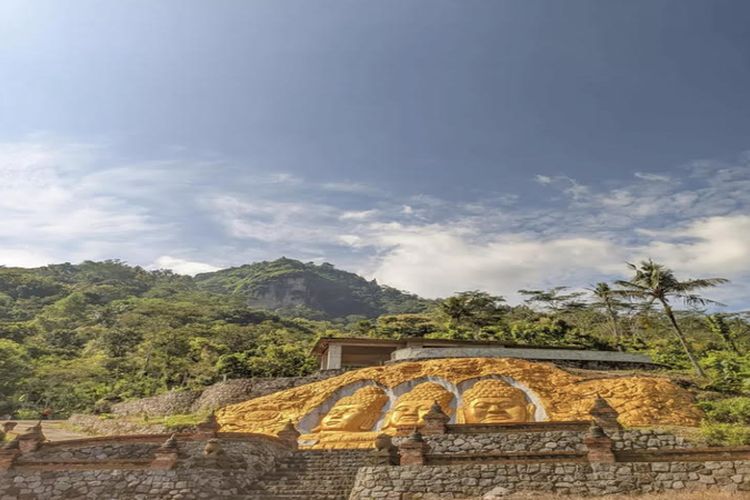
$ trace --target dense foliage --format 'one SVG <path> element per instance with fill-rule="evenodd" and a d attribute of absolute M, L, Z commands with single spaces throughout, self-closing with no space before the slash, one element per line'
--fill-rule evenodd
<path fill-rule="evenodd" d="M 320 266 L 282 259 L 205 274 L 192 278 L 165 271 L 147 271 L 115 261 L 54 265 L 36 269 L 0 268 L 0 414 L 36 415 L 47 407 L 59 416 L 95 409 L 109 401 L 147 396 L 173 389 L 197 388 L 226 378 L 306 375 L 316 368 L 308 350 L 319 336 L 425 337 L 498 340 L 505 343 L 547 345 L 648 352 L 656 360 L 686 377 L 690 374 L 692 352 L 706 376 L 695 380 L 715 406 L 706 406 L 712 425 L 745 425 L 750 384 L 750 322 L 745 314 L 706 314 L 698 310 L 674 311 L 672 320 L 651 302 L 613 295 L 616 288 L 598 285 L 588 292 L 568 291 L 564 286 L 548 290 L 525 290 L 526 304 L 509 307 L 502 298 L 478 291 L 462 292 L 441 301 L 428 301 L 374 283 L 324 264 Z M 673 318 L 690 347 L 688 352 L 675 340 Z M 720 403 L 730 395 L 737 403 Z"/>

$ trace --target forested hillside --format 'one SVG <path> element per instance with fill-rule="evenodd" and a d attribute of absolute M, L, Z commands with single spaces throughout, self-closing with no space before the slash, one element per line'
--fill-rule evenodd
<path fill-rule="evenodd" d="M 502 298 L 472 290 L 439 301 L 429 301 L 370 282 L 327 264 L 319 266 L 283 258 L 188 278 L 166 271 L 149 271 L 114 261 L 53 265 L 36 269 L 0 268 L 0 413 L 32 418 L 48 407 L 59 417 L 104 406 L 107 402 L 156 394 L 172 389 L 195 388 L 229 377 L 306 375 L 317 367 L 308 352 L 319 336 L 428 337 L 482 339 L 533 345 L 560 345 L 645 352 L 701 392 L 717 433 L 740 432 L 721 425 L 750 424 L 750 319 L 747 314 L 706 314 L 699 289 L 721 285 L 721 280 L 677 280 L 668 270 L 650 262 L 633 268 L 633 280 L 612 284 L 601 283 L 584 292 L 572 292 L 563 286 L 547 290 L 524 290 L 525 304 L 509 307 Z M 734 441 L 750 440 L 748 431 Z"/>
<path fill-rule="evenodd" d="M 273 310 L 283 314 L 319 319 L 328 319 L 356 315 L 376 317 L 382 314 L 423 311 L 429 307 L 431 302 L 392 288 L 379 285 L 374 281 L 368 281 L 358 275 L 337 269 L 331 264 L 316 265 L 286 258 L 270 262 L 263 262 L 197 275 L 194 280 L 200 289 L 220 294 L 227 294 L 245 299 L 248 305 Z"/>

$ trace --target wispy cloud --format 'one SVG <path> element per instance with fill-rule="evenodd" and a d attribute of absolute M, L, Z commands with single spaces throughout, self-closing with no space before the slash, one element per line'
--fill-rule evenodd
<path fill-rule="evenodd" d="M 648 181 L 657 182 L 669 182 L 672 180 L 669 176 L 651 173 L 635 172 L 634 175 L 637 178 Z"/>
<path fill-rule="evenodd" d="M 682 175 L 636 173 L 631 182 L 585 183 L 566 176 L 536 176 L 536 193 L 492 193 L 461 201 L 449 201 L 425 192 L 400 197 L 378 188 L 356 183 L 325 183 L 282 173 L 272 174 L 245 169 L 227 163 L 162 159 L 138 163 L 113 161 L 105 147 L 32 140 L 0 146 L 0 265 L 34 266 L 68 260 L 120 258 L 133 263 L 191 274 L 283 255 L 314 261 L 326 260 L 384 283 L 434 298 L 460 290 L 479 288 L 514 298 L 518 288 L 560 285 L 585 286 L 598 280 L 626 276 L 625 262 L 651 257 L 674 268 L 682 276 L 720 276 L 732 279 L 734 284 L 717 291 L 716 296 L 734 307 L 750 306 L 750 164 L 746 158 L 733 165 L 704 161 L 689 164 Z"/>
<path fill-rule="evenodd" d="M 179 274 L 190 275 L 192 276 L 201 273 L 212 272 L 221 269 L 221 267 L 211 265 L 206 263 L 187 260 L 167 255 L 164 255 L 157 258 L 155 262 L 147 267 L 150 269 L 169 269 Z"/>

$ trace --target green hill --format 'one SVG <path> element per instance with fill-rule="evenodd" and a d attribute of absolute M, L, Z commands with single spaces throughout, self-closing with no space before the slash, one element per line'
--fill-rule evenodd
<path fill-rule="evenodd" d="M 333 265 L 326 263 L 318 265 L 285 258 L 269 262 L 261 262 L 198 275 L 194 279 L 199 289 L 217 294 L 239 296 L 246 300 L 249 306 L 273 310 L 281 314 L 306 317 L 333 318 L 357 315 L 373 318 L 385 314 L 416 312 L 424 311 L 431 302 L 386 286 L 379 285 L 375 280 L 369 282 L 356 274 L 336 269 Z"/>

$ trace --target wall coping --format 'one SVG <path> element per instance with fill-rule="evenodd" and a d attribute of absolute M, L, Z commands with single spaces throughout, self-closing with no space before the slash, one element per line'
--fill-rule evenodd
<path fill-rule="evenodd" d="M 160 444 L 174 434 L 172 433 L 158 433 L 154 434 L 134 434 L 99 436 L 71 440 L 53 441 L 46 441 L 42 444 L 45 448 L 52 447 L 84 447 L 90 445 L 109 443 L 117 444 L 142 443 L 149 443 Z M 234 432 L 217 432 L 216 437 L 229 440 L 249 441 L 258 440 L 263 440 L 281 445 L 286 446 L 284 442 L 277 437 L 258 433 Z M 206 436 L 193 433 L 174 433 L 176 438 L 179 441 L 206 441 Z"/>
<path fill-rule="evenodd" d="M 457 465 L 471 463 L 521 463 L 562 462 L 589 462 L 586 451 L 547 450 L 531 452 L 522 451 L 518 452 L 443 453 L 438 454 L 432 453 L 425 454 L 426 465 Z M 674 449 L 614 451 L 615 463 L 691 462 L 726 461 L 750 461 L 750 446 L 725 447 L 682 448 Z"/>
<path fill-rule="evenodd" d="M 750 446 L 733 446 L 729 447 L 706 447 L 663 449 L 653 450 L 616 450 L 614 453 L 617 462 L 663 462 L 686 461 L 727 461 L 750 460 Z"/>
<path fill-rule="evenodd" d="M 649 356 L 643 354 L 625 353 L 617 351 L 606 351 L 575 349 L 549 348 L 532 348 L 489 346 L 481 347 L 406 347 L 395 350 L 391 355 L 391 362 L 410 360 L 445 358 L 457 358 L 466 357 L 473 358 L 480 357 L 491 358 L 495 357 L 508 358 L 516 358 L 545 361 L 594 361 L 620 363 L 639 363 L 656 365 Z"/>
<path fill-rule="evenodd" d="M 108 459 L 92 461 L 93 460 L 79 460 L 69 459 L 62 461 L 47 460 L 45 461 L 30 461 L 19 459 L 14 462 L 11 471 L 29 471 L 38 470 L 42 471 L 65 470 L 147 470 L 154 459 Z"/>
<path fill-rule="evenodd" d="M 576 420 L 574 421 L 547 421 L 515 423 L 479 424 L 447 424 L 446 429 L 448 434 L 472 434 L 495 433 L 513 433 L 536 432 L 563 431 L 587 431 L 591 424 L 591 420 Z"/>
<path fill-rule="evenodd" d="M 426 465 L 455 465 L 471 463 L 531 463 L 552 462 L 556 463 L 587 462 L 586 456 L 586 452 L 571 451 L 565 450 L 547 450 L 536 452 L 505 452 L 446 454 L 426 454 Z"/>

